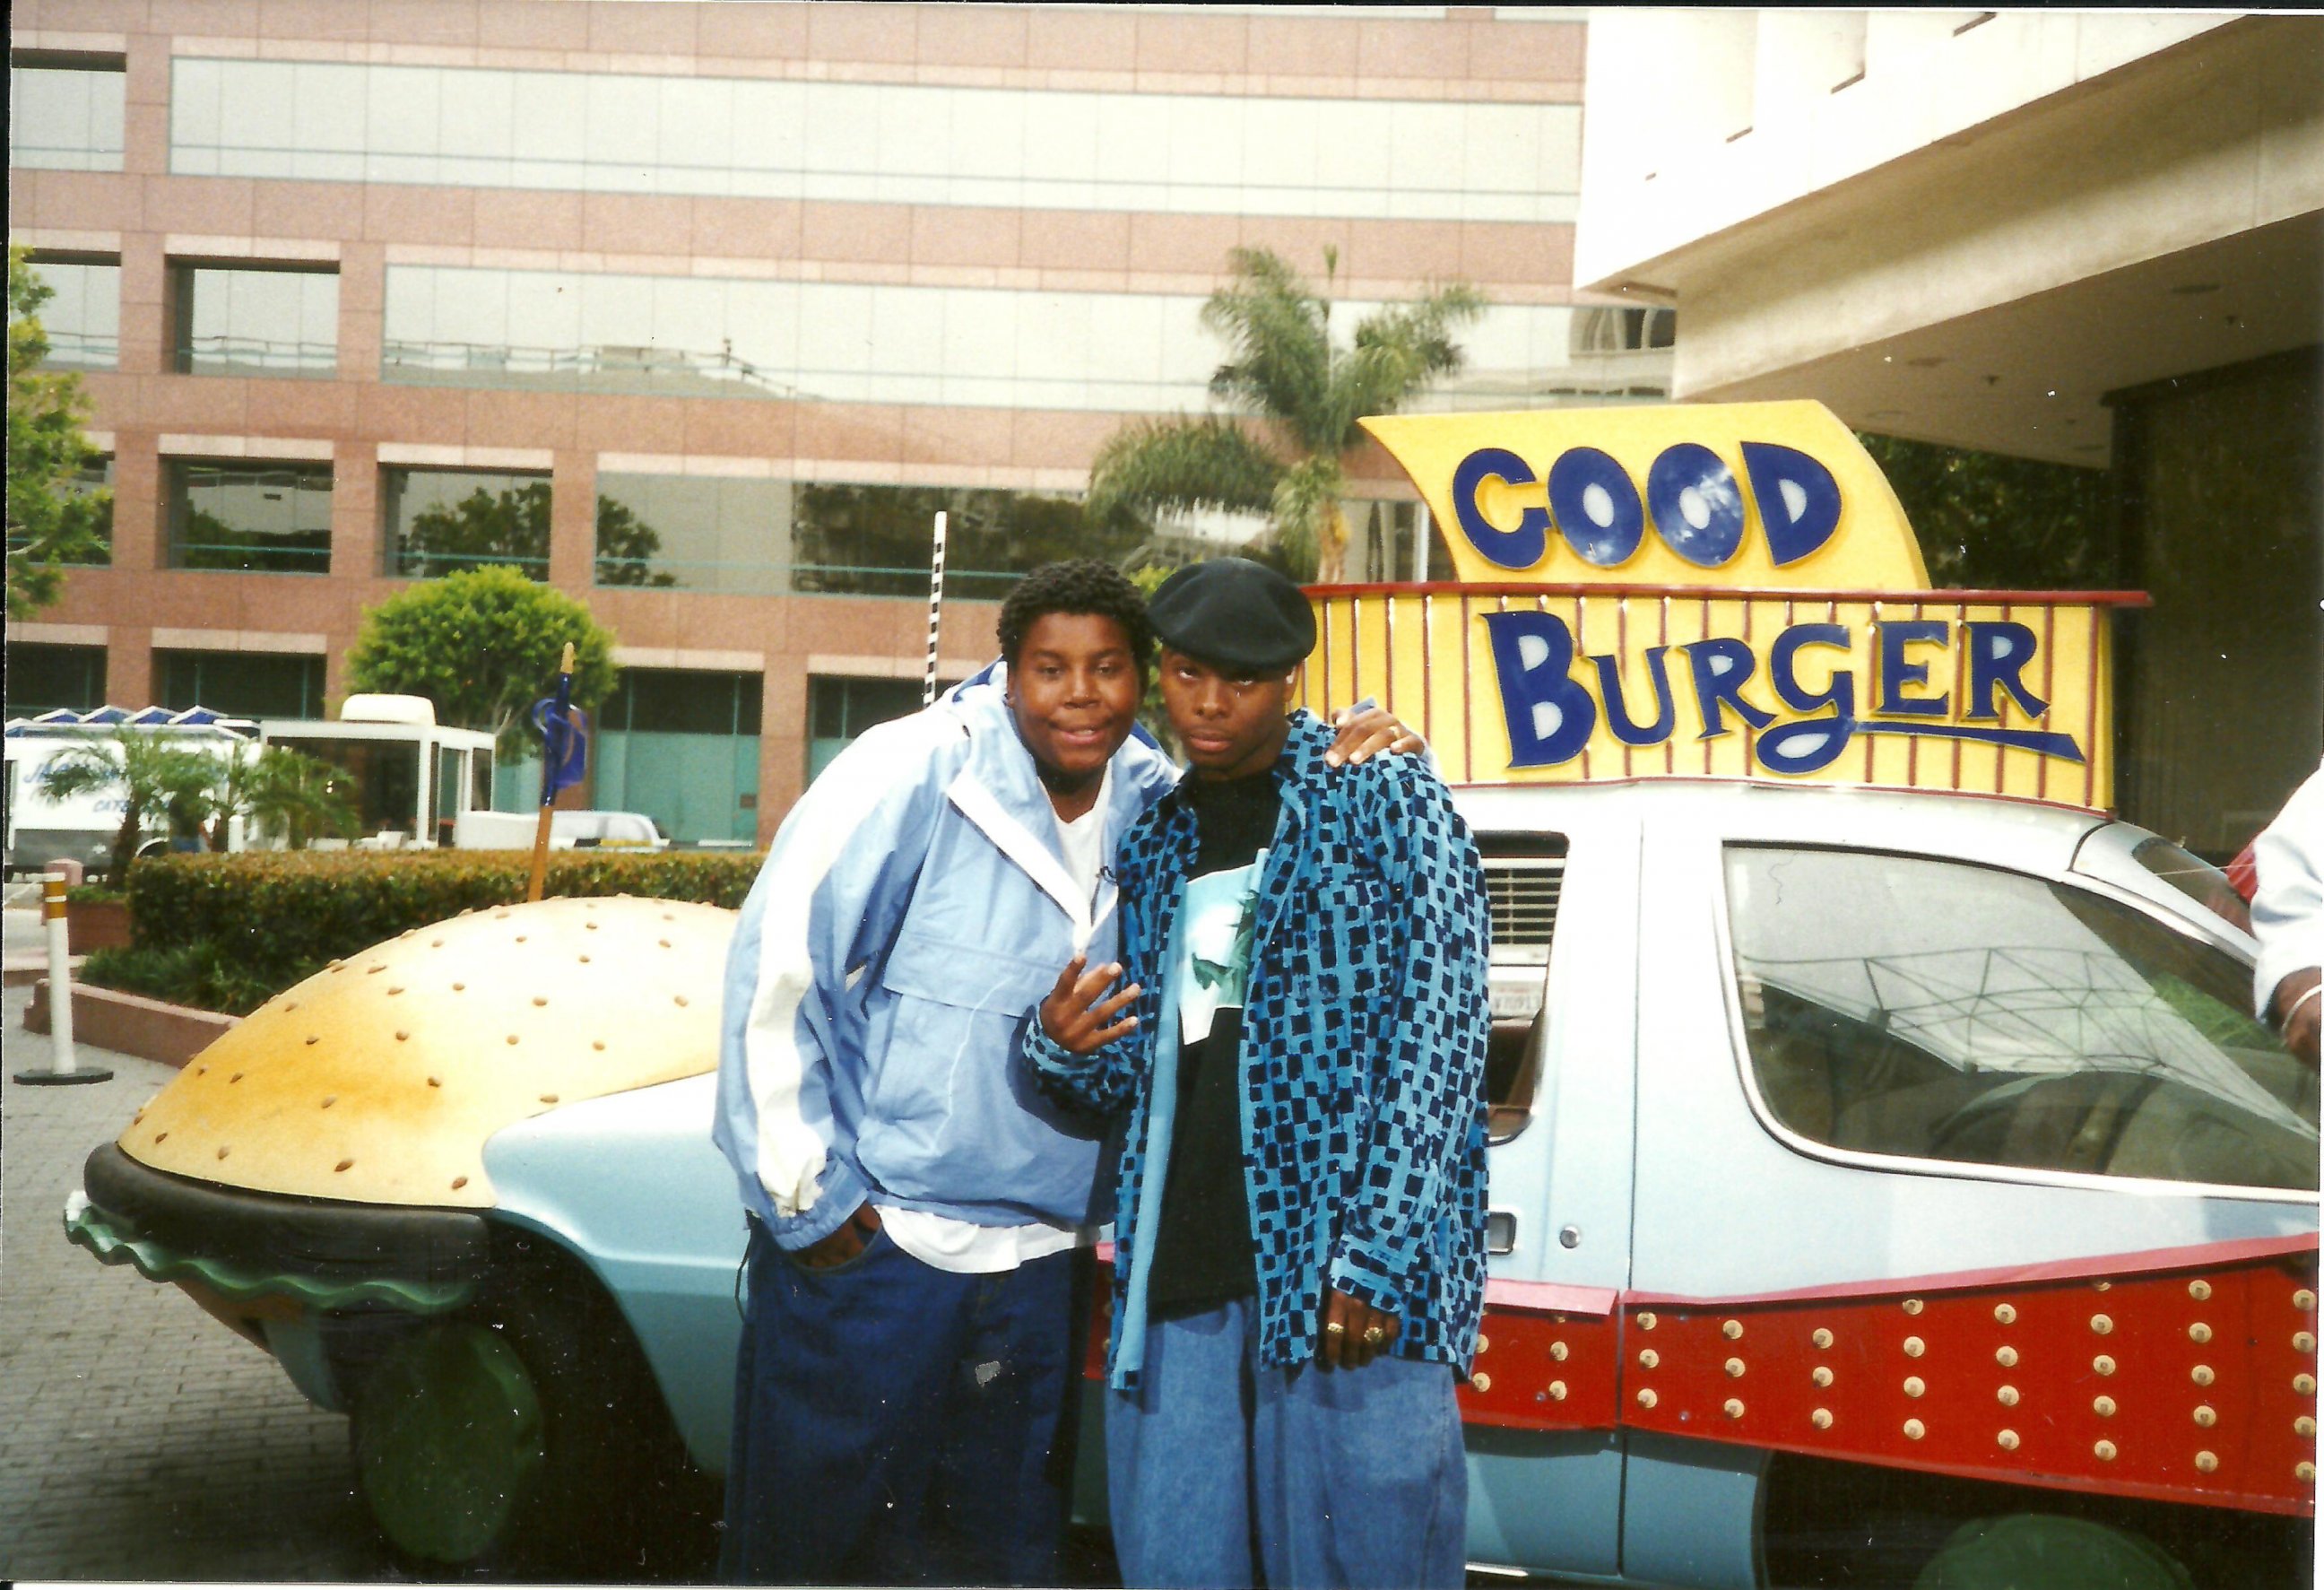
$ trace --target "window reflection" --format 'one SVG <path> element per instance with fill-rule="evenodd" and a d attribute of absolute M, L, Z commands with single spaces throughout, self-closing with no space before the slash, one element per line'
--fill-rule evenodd
<path fill-rule="evenodd" d="M 16 167 L 116 171 L 123 169 L 125 74 L 118 60 L 92 60 L 12 54 L 9 116 L 11 165 Z"/>
<path fill-rule="evenodd" d="M 234 716 L 318 718 L 324 716 L 325 658 L 315 655 L 195 651 L 157 650 L 153 656 L 159 687 L 157 704 L 176 711 L 202 706 Z"/>
<path fill-rule="evenodd" d="M 179 373 L 203 374 L 261 374 L 329 378 L 337 374 L 338 281 L 336 270 L 283 266 L 226 267 L 179 264 L 172 268 L 176 337 L 175 361 Z"/>
<path fill-rule="evenodd" d="M 333 470 L 329 464 L 169 460 L 166 464 L 170 567 L 180 569 L 323 574 L 328 572 Z"/>
<path fill-rule="evenodd" d="M 1202 300 L 1195 297 L 390 265 L 386 274 L 382 379 L 406 384 L 691 396 L 1146 412 L 1204 406 L 1219 347 L 1195 331 Z M 1513 396 L 1606 395 L 1592 372 L 1569 364 L 1568 306 L 1493 305 L 1465 340 L 1470 371 L 1426 401 L 1432 406 L 1508 402 Z M 1335 307 L 1335 319 L 1351 327 L 1379 305 L 1357 300 Z"/>
<path fill-rule="evenodd" d="M 45 365 L 63 369 L 110 370 L 117 367 L 120 311 L 120 267 L 117 260 L 35 254 L 30 263 L 52 294 L 35 313 L 49 344 Z"/>
<path fill-rule="evenodd" d="M 774 81 L 178 57 L 173 62 L 172 171 L 424 183 L 1052 208 L 1535 221 L 1572 220 L 1579 184 L 1579 106 L 1438 103 L 973 88 L 940 86 Z"/>
<path fill-rule="evenodd" d="M 2116 1176 L 2312 1190 L 2318 1184 L 2318 1079 L 2247 1013 L 2248 966 L 2137 910 L 2077 887 L 1966 864 L 1867 853 L 1730 847 L 1727 862 L 1729 915 L 1750 1062 L 1764 1104 L 1782 1124 L 1814 1141 L 1863 1152 Z"/>
<path fill-rule="evenodd" d="M 536 579 L 547 578 L 550 537 L 551 480 L 548 474 L 392 467 L 381 470 L 385 573 L 403 578 L 429 578 L 460 570 L 496 565 L 512 567 Z"/>

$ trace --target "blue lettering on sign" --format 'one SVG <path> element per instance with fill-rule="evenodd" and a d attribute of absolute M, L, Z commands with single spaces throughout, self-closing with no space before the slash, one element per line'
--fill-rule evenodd
<path fill-rule="evenodd" d="M 1794 716 L 1784 719 L 1745 698 L 1744 687 L 1758 674 L 1760 657 L 1742 640 L 1720 636 L 1683 644 L 1703 740 L 1731 735 L 1730 712 L 1757 732 L 1752 754 L 1770 772 L 1807 774 L 1831 765 L 1859 737 L 1889 735 L 1957 739 L 2080 763 L 2084 754 L 2071 736 L 2052 731 L 1858 716 L 1851 630 L 1838 622 L 1787 625 L 1766 649 L 1767 685 Z M 1546 612 L 1519 611 L 1482 614 L 1497 670 L 1513 767 L 1557 765 L 1580 754 L 1593 735 L 1601 708 L 1609 732 L 1625 746 L 1643 747 L 1667 742 L 1677 726 L 1666 645 L 1647 648 L 1641 656 L 1655 708 L 1651 723 L 1637 722 L 1615 654 L 1586 656 L 1598 688 L 1594 695 L 1573 672 L 1579 656 L 1572 633 L 1563 620 Z M 1969 622 L 1960 625 L 1969 660 L 1972 716 L 1997 720 L 1996 695 L 2005 690 L 2027 716 L 2039 717 L 2047 707 L 2021 679 L 2038 645 L 2031 629 L 2013 623 Z M 1925 687 L 1931 665 L 1908 661 L 1905 647 L 1948 644 L 1950 625 L 1940 620 L 1911 620 L 1875 624 L 1880 696 L 1874 711 L 1910 719 L 1942 714 L 1950 698 L 1905 695 L 1906 689 Z M 1801 679 L 1802 653 L 1812 648 L 1837 650 L 1843 659 L 1820 689 Z"/>
<path fill-rule="evenodd" d="M 1526 506 L 1515 529 L 1500 530 L 1485 516 L 1478 498 L 1488 479 L 1523 487 L 1541 478 L 1525 460 L 1505 448 L 1481 448 L 1464 457 L 1453 473 L 1451 501 L 1462 532 L 1482 556 L 1501 569 L 1528 569 L 1546 556 L 1548 532 L 1554 526 L 1581 559 L 1596 567 L 1618 567 L 1638 550 L 1650 516 L 1655 534 L 1674 554 L 1702 569 L 1722 568 L 1741 549 L 1747 520 L 1746 494 L 1733 469 L 1709 447 L 1683 441 L 1664 449 L 1649 466 L 1646 500 L 1620 463 L 1600 449 L 1581 445 L 1562 452 L 1548 468 L 1545 491 L 1549 507 Z M 1824 547 L 1837 529 L 1842 504 L 1838 484 L 1825 465 L 1804 452 L 1777 444 L 1747 441 L 1739 444 L 1752 498 L 1757 504 L 1771 558 L 1779 568 L 1799 562 Z"/>

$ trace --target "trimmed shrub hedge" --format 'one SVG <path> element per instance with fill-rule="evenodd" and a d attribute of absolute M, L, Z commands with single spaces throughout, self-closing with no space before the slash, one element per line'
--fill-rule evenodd
<path fill-rule="evenodd" d="M 430 851 L 394 853 L 258 852 L 152 856 L 136 862 L 127 878 L 134 940 L 132 949 L 91 961 L 84 973 L 88 982 L 241 1014 L 328 964 L 406 931 L 476 909 L 521 901 L 530 865 L 527 852 Z M 549 897 L 631 894 L 739 908 L 764 859 L 761 854 L 586 850 L 551 853 L 543 892 Z"/>

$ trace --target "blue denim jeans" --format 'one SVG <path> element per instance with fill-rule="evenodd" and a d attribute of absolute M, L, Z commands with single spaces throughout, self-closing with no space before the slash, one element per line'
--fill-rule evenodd
<path fill-rule="evenodd" d="M 959 1275 L 922 1264 L 878 1232 L 861 1256 L 834 1269 L 808 1270 L 784 1254 L 754 1222 L 747 1258 L 748 1313 L 738 1354 L 735 1413 L 719 1576 L 730 1584 L 1055 1584 L 1072 1465 L 1067 1432 L 1080 1330 L 1074 1310 L 1075 1253 L 1053 1254 L 1002 1273 Z"/>
<path fill-rule="evenodd" d="M 1245 1299 L 1196 1315 L 1149 1324 L 1139 1389 L 1106 1394 L 1110 1502 L 1117 1555 L 1128 1586 L 1270 1586 L 1274 1590 L 1371 1586 L 1458 1586 L 1463 1583 L 1467 1481 L 1452 1370 L 1440 1364 L 1381 1356 L 1364 1368 L 1325 1371 L 1313 1362 L 1288 1369 L 1258 1364 L 1255 1308 Z"/>

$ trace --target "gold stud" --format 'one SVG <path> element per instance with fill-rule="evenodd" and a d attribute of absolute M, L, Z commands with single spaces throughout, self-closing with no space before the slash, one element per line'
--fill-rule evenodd
<path fill-rule="evenodd" d="M 298 1001 L 285 1001 L 281 1007 L 285 1012 L 295 1011 L 298 1007 Z"/>
<path fill-rule="evenodd" d="M 1916 1336 L 1907 1336 L 1903 1343 L 1903 1351 L 1908 1357 L 1918 1358 L 1925 1354 L 1925 1344 L 1923 1339 Z"/>
<path fill-rule="evenodd" d="M 515 936 L 514 941 L 518 943 L 522 943 L 527 941 L 527 936 L 522 934 Z"/>
<path fill-rule="evenodd" d="M 1827 1366 L 1818 1365 L 1812 1372 L 1812 1382 L 1819 1388 L 1827 1388 L 1832 1384 L 1834 1380 L 1833 1372 Z"/>
<path fill-rule="evenodd" d="M 2295 1391 L 2303 1395 L 2314 1395 L 2317 1391 L 2317 1382 L 2314 1376 L 2306 1373 L 2296 1374 L 2292 1382 Z"/>
<path fill-rule="evenodd" d="M 658 940 L 659 947 L 667 948 L 671 947 L 670 941 L 666 938 Z"/>
<path fill-rule="evenodd" d="M 1567 1344 L 1562 1340 L 1554 1340 L 1550 1344 L 1549 1355 L 1554 1361 L 1564 1362 L 1569 1356 L 1569 1349 Z"/>
<path fill-rule="evenodd" d="M 1998 1432 L 1996 1438 L 1997 1447 L 2006 1451 L 2015 1451 L 2020 1444 L 2020 1438 L 2015 1430 L 2005 1428 Z"/>
<path fill-rule="evenodd" d="M 1924 1395 L 1926 1389 L 1925 1383 L 1919 1376 L 1907 1376 L 1903 1382 L 1902 1388 L 1905 1395 L 1911 1398 L 1917 1399 Z"/>
<path fill-rule="evenodd" d="M 1729 1399 L 1723 1403 L 1723 1411 L 1729 1419 L 1740 1419 L 1745 1410 L 1745 1405 L 1740 1400 Z"/>
<path fill-rule="evenodd" d="M 229 1085 L 235 1084 L 242 1080 L 244 1073 L 238 1071 L 232 1074 L 228 1079 Z"/>
<path fill-rule="evenodd" d="M 1916 1441 L 1922 1439 L 1926 1432 L 1926 1428 L 1921 1419 L 1908 1419 L 1902 1427 L 1903 1432 L 1908 1438 Z"/>
<path fill-rule="evenodd" d="M 2207 1344 L 2212 1339 L 2212 1329 L 2208 1324 L 2199 1321 L 2190 1325 L 2187 1334 L 2191 1340 L 2199 1345 Z"/>
<path fill-rule="evenodd" d="M 309 1035 L 303 1041 L 309 1046 L 317 1045 L 319 1041 L 319 1035 Z"/>
<path fill-rule="evenodd" d="M 2303 1437 L 2313 1437 L 2317 1432 L 2317 1423 L 2314 1418 L 2303 1415 L 2296 1419 L 2294 1422 L 2295 1434 Z"/>
<path fill-rule="evenodd" d="M 2302 1331 L 2295 1334 L 2292 1339 L 2292 1345 L 2295 1351 L 2303 1354 L 2310 1354 L 2316 1352 L 2317 1339 L 2312 1333 Z"/>
<path fill-rule="evenodd" d="M 1916 1317 L 1923 1311 L 1924 1304 L 1922 1299 L 1915 1298 L 1904 1299 L 1902 1305 L 1903 1310 L 1906 1315 Z"/>
<path fill-rule="evenodd" d="M 2110 1334 L 2113 1328 L 2113 1323 L 2109 1317 L 2102 1313 L 2092 1315 L 2089 1324 L 2092 1331 L 2101 1336 Z"/>
<path fill-rule="evenodd" d="M 2197 1452 L 2195 1465 L 2200 1473 L 2208 1474 L 2215 1472 L 2218 1465 L 2218 1459 L 2216 1454 L 2207 1450 Z"/>
<path fill-rule="evenodd" d="M 216 1157 L 221 1160 L 227 1157 L 231 1149 L 226 1145 L 220 1145 L 216 1151 Z"/>
<path fill-rule="evenodd" d="M 327 1095 L 320 1100 L 319 1108 L 327 1109 L 333 1107 L 337 1101 L 336 1095 Z"/>
<path fill-rule="evenodd" d="M 2198 1302 L 2207 1300 L 2212 1296 L 2212 1289 L 2207 1280 L 2197 1279 L 2190 1281 L 2187 1288 L 2190 1297 Z"/>
<path fill-rule="evenodd" d="M 2018 1314 L 2012 1304 L 2005 1302 L 1997 1305 L 1993 1312 L 1997 1322 L 2006 1326 L 2015 1323 Z"/>
<path fill-rule="evenodd" d="M 680 994 L 673 995 L 676 1003 L 680 1006 L 685 1006 L 689 1003 L 687 995 Z"/>
<path fill-rule="evenodd" d="M 580 964 L 588 964 L 591 957 L 586 954 L 580 954 L 577 958 Z"/>
<path fill-rule="evenodd" d="M 393 1035 L 398 1041 L 407 1041 L 410 1037 L 409 1030 L 397 1030 Z"/>
<path fill-rule="evenodd" d="M 592 1041 L 592 1049 L 597 1051 L 603 1051 L 607 1048 L 604 1040 L 596 1040 Z"/>
<path fill-rule="evenodd" d="M 1548 1392 L 1553 1401 L 1561 1401 L 1566 1399 L 1568 1393 L 1565 1382 L 1559 1381 L 1554 1381 L 1549 1384 Z"/>
<path fill-rule="evenodd" d="M 2197 1386 L 2207 1387 L 2214 1383 L 2215 1376 L 2214 1371 L 2209 1365 L 2196 1364 L 2190 1371 L 2190 1378 Z"/>
<path fill-rule="evenodd" d="M 441 1078 L 435 1076 L 429 1076 L 427 1079 L 427 1086 L 432 1088 L 440 1088 L 442 1085 Z"/>
<path fill-rule="evenodd" d="M 401 994 L 404 990 L 402 985 L 391 985 L 387 990 L 387 994 L 392 996 Z"/>
<path fill-rule="evenodd" d="M 1489 1392 L 1491 1388 L 1491 1381 L 1489 1374 L 1480 1372 L 1472 1374 L 1471 1378 L 1471 1386 L 1480 1393 Z"/>
<path fill-rule="evenodd" d="M 456 981 L 451 985 L 451 992 L 457 993 L 465 991 L 466 985 L 464 982 Z"/>
<path fill-rule="evenodd" d="M 2317 1306 L 2317 1294 L 2312 1290 L 2306 1289 L 2301 1289 L 2292 1295 L 2292 1306 L 2297 1309 L 2306 1311 L 2314 1309 Z"/>
<path fill-rule="evenodd" d="M 1738 1358 L 1730 1358 L 1725 1361 L 1724 1371 L 1729 1378 L 1740 1378 L 1747 1372 L 1744 1361 Z"/>
<path fill-rule="evenodd" d="M 1740 1320 L 1729 1318 L 1721 1325 L 1721 1335 L 1730 1341 L 1738 1339 L 1744 1335 L 1744 1327 Z"/>
<path fill-rule="evenodd" d="M 554 1093 L 540 1095 L 539 1099 L 540 1103 L 552 1105 L 558 1102 L 558 1095 Z"/>
<path fill-rule="evenodd" d="M 374 975 L 385 969 L 385 963 L 376 963 L 366 968 L 366 975 Z"/>
<path fill-rule="evenodd" d="M 430 940 L 430 948 L 442 948 L 445 941 L 440 938 Z"/>
<path fill-rule="evenodd" d="M 512 1033 L 507 1036 L 505 1040 L 508 1045 L 515 1045 L 521 1040 L 518 1034 Z"/>
<path fill-rule="evenodd" d="M 165 1141 L 170 1134 L 166 1129 L 154 1134 L 153 1142 L 158 1144 Z"/>
<path fill-rule="evenodd" d="M 594 921 L 585 921 L 584 926 L 586 930 L 596 930 L 599 925 Z"/>
<path fill-rule="evenodd" d="M 2013 1367 L 2019 1362 L 2018 1352 L 2012 1346 L 2006 1345 L 1997 1349 L 1995 1355 L 1997 1363 L 2004 1368 Z"/>
<path fill-rule="evenodd" d="M 1833 1334 L 1827 1328 L 1819 1327 L 1812 1333 L 1812 1345 L 1820 1349 L 1829 1349 L 1833 1344 Z"/>
<path fill-rule="evenodd" d="M 466 1176 L 463 1175 L 454 1178 L 450 1184 L 452 1189 L 456 1190 L 465 1187 L 469 1179 Z"/>
<path fill-rule="evenodd" d="M 1658 1400 L 1655 1392 L 1651 1387 L 1637 1391 L 1636 1400 L 1640 1407 L 1650 1410 L 1655 1407 Z"/>
<path fill-rule="evenodd" d="M 545 1007 L 548 1002 L 545 996 L 535 995 L 530 1003 L 536 1007 Z"/>
<path fill-rule="evenodd" d="M 1828 1409 L 1817 1408 L 1811 1413 L 1811 1423 L 1817 1429 L 1829 1429 L 1833 1425 L 1833 1416 Z"/>
<path fill-rule="evenodd" d="M 351 1168 L 354 1162 L 352 1159 L 343 1159 L 335 1165 L 335 1172 L 344 1172 Z"/>
<path fill-rule="evenodd" d="M 2093 1454 L 2102 1462 L 2112 1462 L 2117 1455 L 2118 1449 L 2112 1441 L 2102 1439 L 2094 1444 Z"/>
<path fill-rule="evenodd" d="M 2020 1400 L 2020 1394 L 2016 1388 L 2005 1383 L 1997 1390 L 1997 1399 L 2003 1406 L 2015 1407 Z"/>
<path fill-rule="evenodd" d="M 2208 1405 L 2199 1405 L 2193 1411 L 2193 1420 L 2199 1427 L 2207 1428 L 2214 1427 L 2218 1419 L 2215 1410 Z"/>
<path fill-rule="evenodd" d="M 2112 1376 L 2116 1372 L 2116 1363 L 2110 1355 L 2099 1354 L 2092 1360 L 2092 1366 L 2095 1372 L 2101 1376 Z"/>
<path fill-rule="evenodd" d="M 2093 1282 L 2094 1290 L 2101 1294 L 2110 1290 L 2113 1283 L 2109 1280 L 2101 1280 Z"/>
<path fill-rule="evenodd" d="M 2102 1418 L 2111 1418 L 2117 1410 L 2117 1403 L 2109 1396 L 2102 1394 L 2093 1400 L 2092 1406 L 2094 1412 Z"/>
<path fill-rule="evenodd" d="M 2312 1483 L 2316 1480 L 2317 1472 L 2315 1465 L 2311 1462 L 2302 1461 L 2295 1465 L 2295 1479 L 2304 1483 Z"/>
<path fill-rule="evenodd" d="M 1656 1315 L 1649 1310 L 1641 1314 L 1637 1317 L 1639 1328 L 1646 1331 L 1651 1331 L 1655 1328 L 1658 1322 Z"/>
<path fill-rule="evenodd" d="M 1642 1368 L 1650 1370 L 1658 1366 L 1659 1355 L 1654 1349 L 1649 1348 L 1641 1350 L 1638 1355 L 1638 1361 Z"/>

